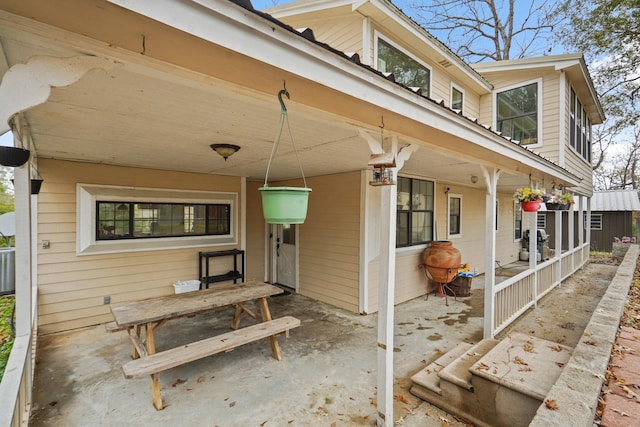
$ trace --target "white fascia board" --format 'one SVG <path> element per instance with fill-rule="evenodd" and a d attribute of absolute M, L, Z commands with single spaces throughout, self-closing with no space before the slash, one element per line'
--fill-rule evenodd
<path fill-rule="evenodd" d="M 360 99 L 423 124 L 440 129 L 477 144 L 485 149 L 499 153 L 544 173 L 561 176 L 565 181 L 578 183 L 575 176 L 549 161 L 544 161 L 536 153 L 510 142 L 496 134 L 403 88 L 340 56 L 231 2 L 218 2 L 211 0 L 194 0 L 190 3 L 171 0 L 161 0 L 132 2 L 128 0 L 107 0 L 116 5 L 262 62 L 274 65 L 288 72 L 331 88 L 349 96 Z"/>

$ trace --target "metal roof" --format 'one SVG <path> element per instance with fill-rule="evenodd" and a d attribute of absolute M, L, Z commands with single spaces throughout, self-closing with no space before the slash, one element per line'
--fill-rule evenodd
<path fill-rule="evenodd" d="M 612 190 L 601 192 L 594 192 L 591 202 L 591 211 L 640 211 L 640 201 L 637 190 Z"/>

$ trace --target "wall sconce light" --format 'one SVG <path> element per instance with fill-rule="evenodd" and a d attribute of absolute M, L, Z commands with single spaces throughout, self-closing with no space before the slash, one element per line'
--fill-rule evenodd
<path fill-rule="evenodd" d="M 477 183 L 479 178 L 475 175 L 471 175 L 470 179 L 472 184 L 476 184 Z"/>
<path fill-rule="evenodd" d="M 211 144 L 210 147 L 218 154 L 223 157 L 225 161 L 232 155 L 240 149 L 240 146 L 235 145 L 231 144 Z"/>
<path fill-rule="evenodd" d="M 372 154 L 368 163 L 368 165 L 373 167 L 373 179 L 368 183 L 373 186 L 390 185 L 395 185 L 393 170 L 396 166 L 395 157 L 393 153 L 385 153 L 381 154 Z"/>

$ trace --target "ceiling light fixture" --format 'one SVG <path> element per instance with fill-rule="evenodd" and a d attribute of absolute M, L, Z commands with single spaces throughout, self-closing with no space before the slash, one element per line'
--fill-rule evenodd
<path fill-rule="evenodd" d="M 211 144 L 210 147 L 217 153 L 224 158 L 225 161 L 232 155 L 240 149 L 240 146 L 235 145 L 231 144 Z"/>

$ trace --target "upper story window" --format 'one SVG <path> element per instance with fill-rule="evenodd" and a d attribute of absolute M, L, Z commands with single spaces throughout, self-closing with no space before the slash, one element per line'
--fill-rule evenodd
<path fill-rule="evenodd" d="M 539 127 L 538 123 L 539 111 L 539 85 L 537 81 L 526 85 L 513 88 L 497 93 L 496 98 L 496 129 L 504 135 L 518 141 L 522 144 L 537 144 L 539 141 Z"/>
<path fill-rule="evenodd" d="M 451 95 L 451 109 L 458 110 L 462 112 L 463 112 L 463 110 L 464 92 L 460 89 L 454 86 L 452 86 Z"/>
<path fill-rule="evenodd" d="M 430 84 L 431 70 L 425 65 L 412 58 L 409 54 L 397 47 L 379 37 L 377 39 L 377 61 L 378 71 L 392 73 L 396 81 L 408 87 L 419 87 L 422 91 L 422 95 L 430 97 Z"/>
<path fill-rule="evenodd" d="M 571 88 L 570 103 L 570 118 L 569 122 L 570 130 L 569 134 L 570 144 L 580 156 L 584 158 L 587 162 L 591 163 L 591 153 L 592 149 L 591 144 L 591 123 L 584 109 L 573 88 Z"/>
<path fill-rule="evenodd" d="M 396 237 L 396 246 L 400 247 L 424 244 L 433 241 L 434 229 L 434 208 L 435 204 L 434 185 L 432 181 L 421 180 L 403 177 L 398 177 L 397 182 L 397 214 Z"/>

